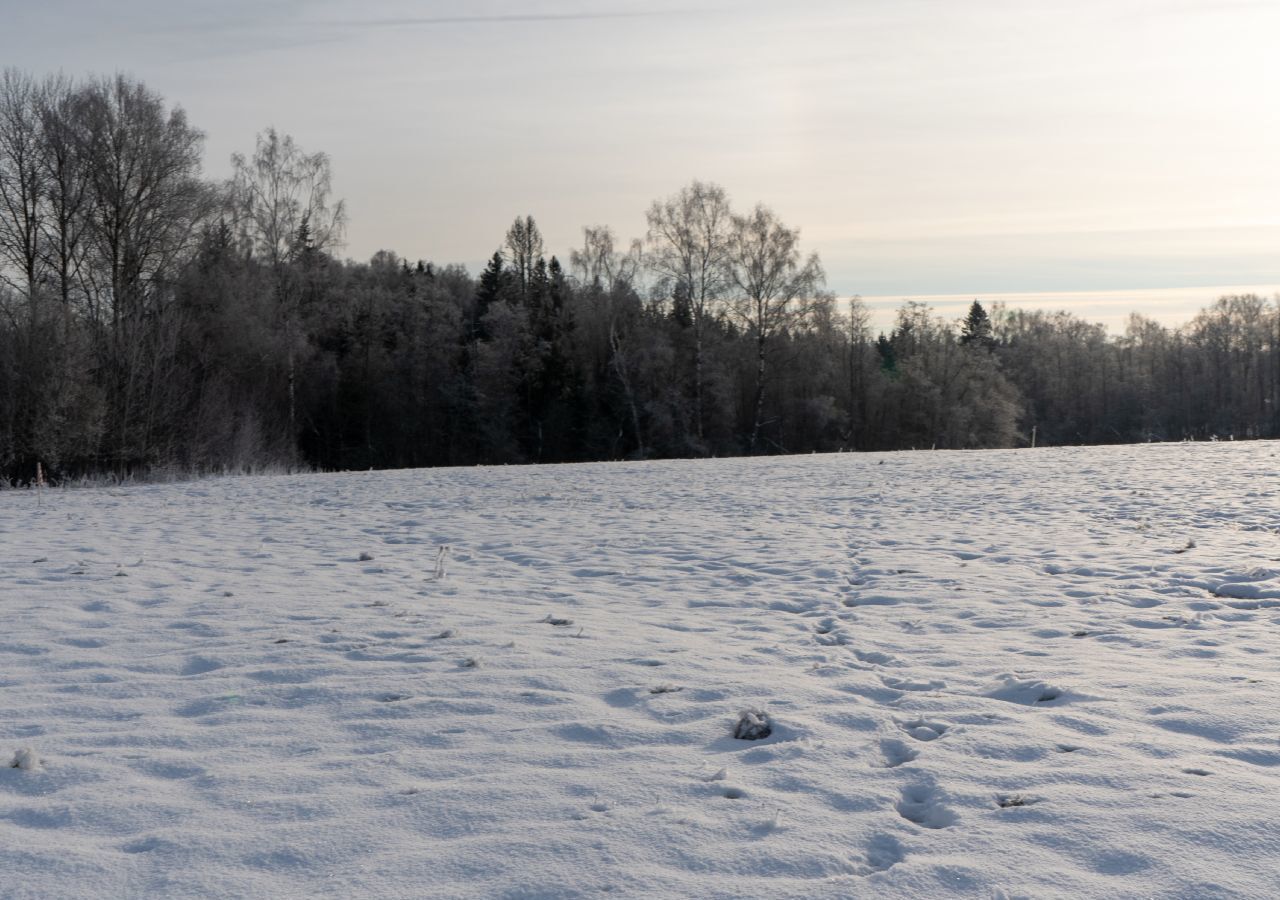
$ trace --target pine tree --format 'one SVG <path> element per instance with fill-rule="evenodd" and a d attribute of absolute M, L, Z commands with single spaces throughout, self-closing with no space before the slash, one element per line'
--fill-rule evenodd
<path fill-rule="evenodd" d="M 317 250 L 310 224 L 310 211 L 304 212 L 292 238 L 289 249 L 288 258 L 292 261 L 308 261 Z"/>
<path fill-rule="evenodd" d="M 892 343 L 883 333 L 878 336 L 875 346 L 881 360 L 881 370 L 892 376 L 897 374 L 897 357 Z"/>
<path fill-rule="evenodd" d="M 673 321 L 682 329 L 691 329 L 694 323 L 693 309 L 688 286 L 686 282 L 677 282 L 672 293 L 672 306 L 670 314 Z"/>
<path fill-rule="evenodd" d="M 503 297 L 506 278 L 502 254 L 496 250 L 480 277 L 475 298 L 475 304 L 472 323 L 472 334 L 478 338 L 484 339 L 483 319 L 490 307 Z"/>
<path fill-rule="evenodd" d="M 551 294 L 550 278 L 545 258 L 539 258 L 533 268 L 525 298 L 525 302 L 528 309 L 534 335 L 540 340 L 550 341 L 554 333 L 554 312 Z"/>
<path fill-rule="evenodd" d="M 962 326 L 960 341 L 965 345 L 971 345 L 990 350 L 994 345 L 993 329 L 989 316 L 980 303 L 975 299 L 971 306 Z"/>
<path fill-rule="evenodd" d="M 551 304 L 557 315 L 563 318 L 565 314 L 565 299 L 567 288 L 564 271 L 558 259 L 553 255 L 548 266 L 549 287 Z"/>

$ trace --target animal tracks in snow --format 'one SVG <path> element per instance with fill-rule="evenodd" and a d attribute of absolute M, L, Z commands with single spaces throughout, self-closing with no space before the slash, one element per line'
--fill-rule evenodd
<path fill-rule="evenodd" d="M 21 558 L 0 560 L 6 619 L 0 650 L 0 763 L 29 743 L 48 761 L 43 774 L 0 768 L 0 874 L 42 896 L 79 896 L 84 886 L 162 896 L 190 870 L 226 894 L 251 881 L 260 894 L 346 892 L 399 897 L 428 882 L 444 894 L 520 895 L 541 870 L 566 894 L 846 896 L 1275 896 L 1280 887 L 1263 851 L 1280 764 L 1275 637 L 1280 626 L 1275 444 L 910 454 L 337 474 L 51 493 L 41 514 L 27 512 L 24 492 L 0 492 L 0 544 L 17 539 Z M 775 731 L 758 742 L 732 739 L 734 717 L 747 708 L 767 711 Z M 359 868 L 332 854 L 334 833 L 356 854 L 387 847 L 395 865 Z M 454 546 L 448 578 L 430 579 L 438 546 Z M 596 865 L 581 868 L 559 848 L 590 846 Z M 470 881 L 432 881 L 465 870 Z"/>
<path fill-rule="evenodd" d="M 898 691 L 925 692 L 944 690 L 947 686 L 946 682 L 939 680 L 916 680 L 882 675 L 881 680 L 885 686 Z"/>
<path fill-rule="evenodd" d="M 917 759 L 919 755 L 919 751 L 909 746 L 902 741 L 894 739 L 883 739 L 879 742 L 882 756 L 882 764 L 884 768 L 894 768 Z"/>
<path fill-rule="evenodd" d="M 887 871 L 896 865 L 904 861 L 906 857 L 905 851 L 898 839 L 888 834 L 877 834 L 868 841 L 862 858 L 862 863 L 856 871 L 860 875 L 866 876 Z"/>
<path fill-rule="evenodd" d="M 901 792 L 901 796 L 895 807 L 902 818 L 929 829 L 941 829 L 951 827 L 959 822 L 959 816 L 944 804 L 944 797 L 935 786 L 927 783 L 920 783 L 904 787 Z"/>
<path fill-rule="evenodd" d="M 935 721 L 930 721 L 921 717 L 914 720 L 899 723 L 899 727 L 915 740 L 922 742 L 931 742 L 940 738 L 948 732 L 949 728 L 947 724 Z"/>
<path fill-rule="evenodd" d="M 986 691 L 985 696 L 1002 701 L 1029 706 L 1065 702 L 1071 697 L 1066 691 L 1040 680 L 1023 678 L 1007 674 L 999 676 L 997 684 Z"/>

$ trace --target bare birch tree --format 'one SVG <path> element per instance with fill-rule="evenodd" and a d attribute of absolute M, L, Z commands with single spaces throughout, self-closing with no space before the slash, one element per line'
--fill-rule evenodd
<path fill-rule="evenodd" d="M 41 170 L 45 185 L 46 214 L 42 220 L 44 257 L 60 301 L 64 332 L 70 332 L 73 298 L 84 296 L 80 289 L 87 246 L 87 212 L 92 201 L 90 171 L 82 152 L 88 146 L 82 134 L 85 117 L 86 94 L 63 75 L 54 75 L 40 85 L 38 104 L 42 137 Z"/>
<path fill-rule="evenodd" d="M 725 298 L 731 283 L 729 264 L 732 245 L 732 214 L 725 191 L 719 185 L 695 181 L 665 201 L 654 201 L 648 212 L 649 265 L 673 295 L 679 293 L 688 300 L 692 321 L 694 345 L 694 371 L 695 433 L 699 445 L 705 453 L 704 428 L 704 336 L 708 317 L 714 316 Z"/>
<path fill-rule="evenodd" d="M 506 235 L 505 242 L 506 257 L 514 274 L 522 303 L 527 304 L 529 300 L 530 286 L 538 261 L 544 257 L 543 240 L 539 229 L 532 216 L 516 217 Z"/>
<path fill-rule="evenodd" d="M 303 152 L 289 135 L 281 135 L 272 127 L 257 136 L 255 152 L 250 160 L 237 153 L 232 158 L 234 172 L 231 189 L 237 229 L 247 253 L 274 266 L 290 261 L 300 250 L 299 237 L 304 235 L 309 248 L 327 252 L 341 245 L 346 222 L 345 201 L 332 201 L 331 165 L 328 156 L 321 152 L 309 154 Z"/>
<path fill-rule="evenodd" d="M 30 75 L 11 68 L 0 74 L 0 277 L 21 292 L 31 306 L 33 320 L 39 274 L 41 222 L 44 206 L 45 183 L 41 166 L 41 141 L 36 82 Z"/>
<path fill-rule="evenodd" d="M 287 273 L 286 265 L 299 259 L 303 253 L 331 251 L 341 245 L 346 221 L 345 205 L 342 200 L 332 201 L 331 161 L 324 152 L 305 154 L 289 135 L 282 135 L 270 128 L 258 135 L 252 160 L 236 153 L 232 158 L 234 173 L 230 187 L 233 214 L 243 253 L 270 266 L 274 285 L 278 324 L 284 334 L 287 371 L 288 427 L 291 438 L 297 435 L 297 357 L 305 342 L 299 323 L 301 292 Z"/>
<path fill-rule="evenodd" d="M 603 318 L 607 324 L 607 338 L 609 350 L 609 363 L 623 392 L 637 445 L 637 456 L 643 458 L 646 454 L 646 444 L 640 413 L 632 361 L 633 353 L 624 331 L 619 301 L 623 296 L 633 295 L 643 266 L 643 251 L 641 242 L 635 239 L 624 253 L 616 250 L 612 231 L 608 226 L 584 227 L 584 241 L 582 250 L 573 250 L 570 258 L 571 266 L 582 287 L 593 294 L 602 308 Z"/>
<path fill-rule="evenodd" d="M 771 339 L 803 313 L 805 303 L 824 282 L 824 273 L 816 253 L 802 259 L 799 247 L 799 231 L 785 227 L 770 209 L 758 204 L 750 214 L 732 217 L 730 275 L 736 292 L 730 304 L 731 312 L 754 341 L 756 360 L 752 426 L 748 440 L 748 452 L 755 452 L 763 425 L 763 410 L 767 373 L 767 355 Z"/>
<path fill-rule="evenodd" d="M 82 228 L 86 259 L 82 269 L 90 332 L 97 357 L 97 379 L 103 391 L 110 425 L 109 447 L 99 447 L 99 456 L 125 466 L 151 458 L 153 429 L 172 411 L 175 382 L 163 368 L 172 344 L 171 310 L 174 280 L 195 249 L 197 229 L 208 209 L 209 190 L 199 177 L 203 134 L 189 125 L 182 108 L 166 108 L 163 98 L 138 81 L 120 75 L 88 81 L 67 108 L 75 144 L 75 162 L 85 178 Z"/>

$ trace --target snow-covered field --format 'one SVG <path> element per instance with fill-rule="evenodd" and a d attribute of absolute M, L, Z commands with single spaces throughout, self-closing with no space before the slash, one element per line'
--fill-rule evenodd
<path fill-rule="evenodd" d="M 6 898 L 161 897 L 821 897 L 1280 897 L 1280 444 L 1242 443 L 968 453 L 923 453 L 246 478 L 114 489 L 0 493 L 0 767 L 0 824 L 0 895 Z M 755 742 L 732 737 L 740 712 L 765 712 L 773 733 Z"/>

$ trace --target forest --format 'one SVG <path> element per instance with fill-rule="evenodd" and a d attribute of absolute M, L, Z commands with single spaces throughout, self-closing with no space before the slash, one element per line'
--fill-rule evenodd
<path fill-rule="evenodd" d="M 333 194 L 329 159 L 268 128 L 223 182 L 202 176 L 203 134 L 160 95 L 132 77 L 37 77 L 11 68 L 0 75 L 0 484 L 99 475 L 352 469 L 934 448 L 956 449 L 1280 437 L 1280 302 L 1252 295 L 1223 297 L 1177 329 L 1135 314 L 1121 336 L 1073 315 L 973 305 L 965 319 L 947 322 L 922 304 L 905 302 L 889 332 L 874 334 L 865 305 L 827 292 L 821 262 L 767 205 L 739 207 L 715 184 L 695 181 L 651 203 L 645 234 L 626 241 L 602 224 L 583 228 L 581 245 L 560 256 L 548 251 L 531 214 L 495 230 L 493 255 L 481 273 L 384 249 L 367 261 L 342 260 L 345 207 Z"/>

